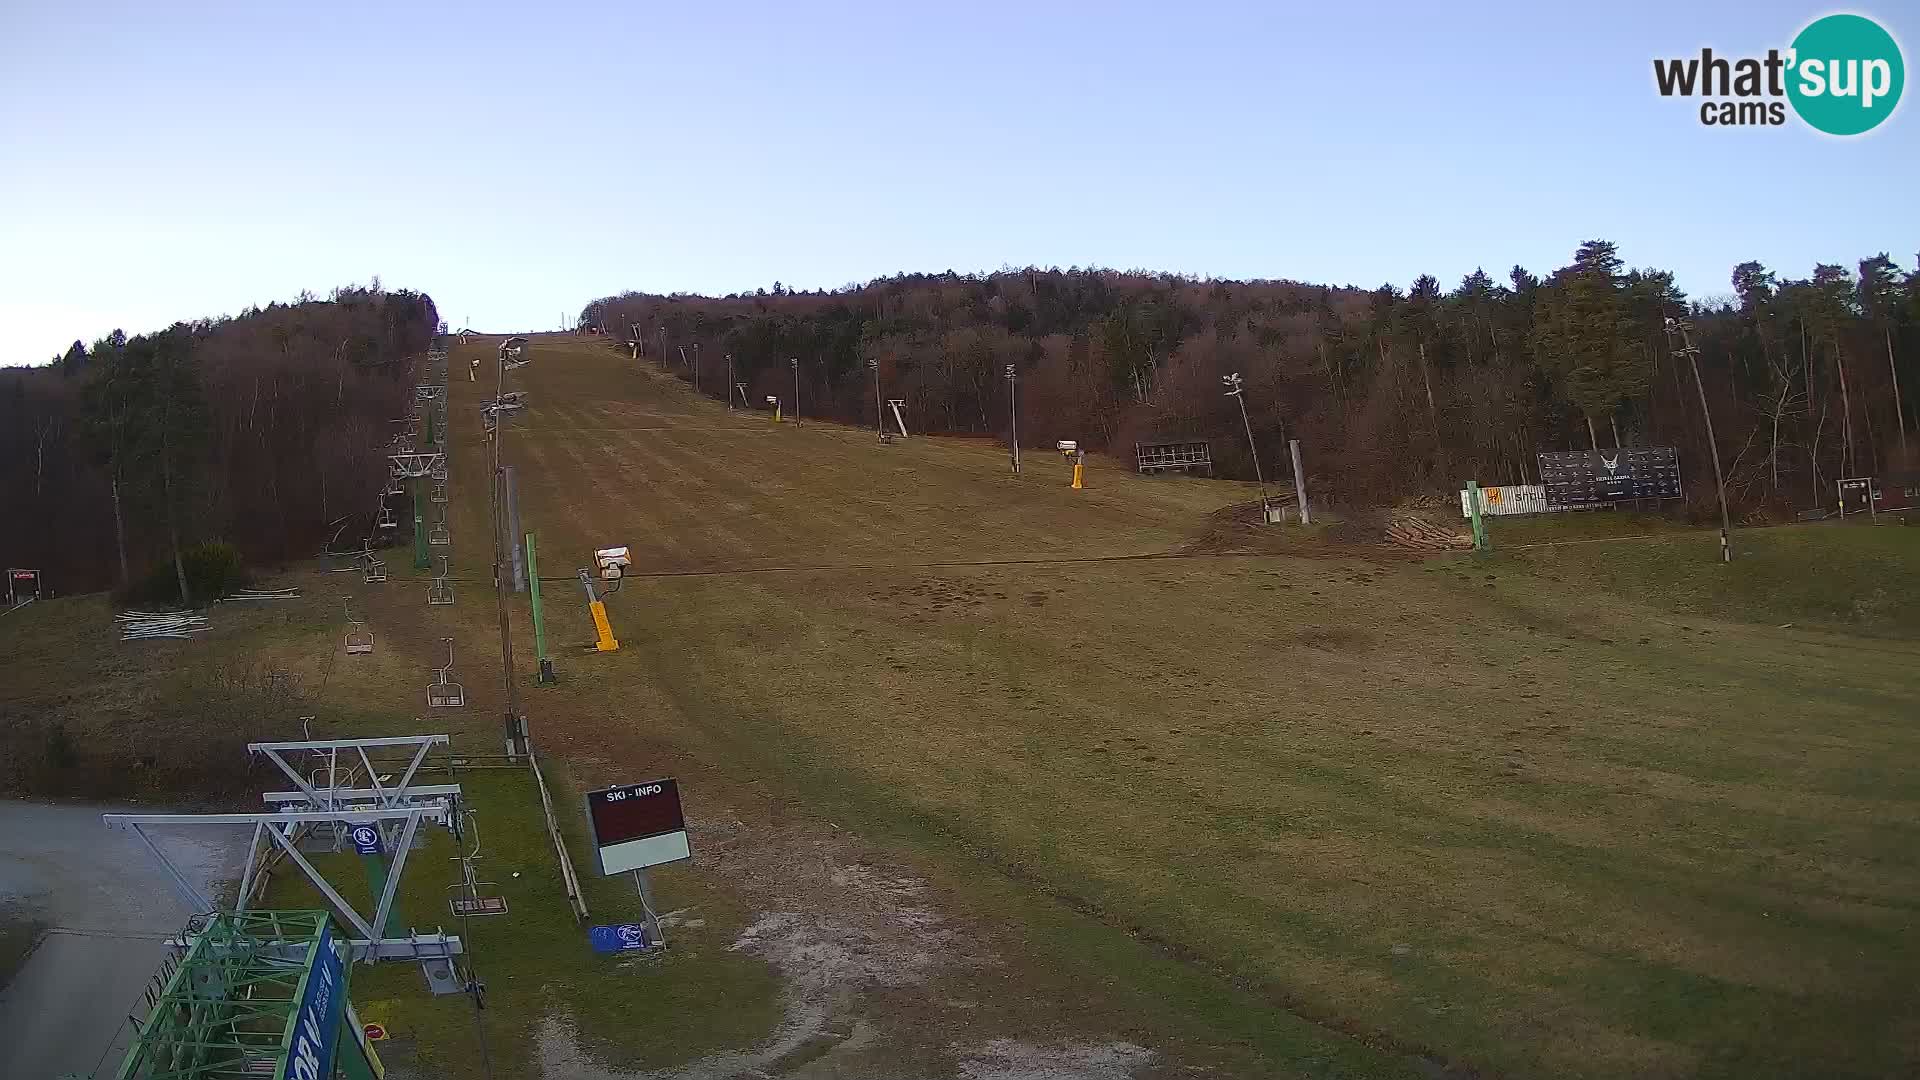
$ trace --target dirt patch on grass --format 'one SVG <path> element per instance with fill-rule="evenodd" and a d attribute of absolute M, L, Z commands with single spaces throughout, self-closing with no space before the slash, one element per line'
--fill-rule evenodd
<path fill-rule="evenodd" d="M 1384 544 L 1390 513 L 1380 509 L 1342 507 L 1336 510 L 1316 509 L 1311 526 L 1295 523 L 1265 524 L 1259 501 L 1234 504 L 1208 514 L 1198 532 L 1177 550 L 1184 555 L 1274 554 L 1305 558 L 1340 559 L 1359 558 L 1377 562 L 1398 563 L 1421 558 L 1425 553 L 1402 550 Z"/>
<path fill-rule="evenodd" d="M 947 998 L 951 976 L 1001 967 L 1002 960 L 980 944 L 981 935 L 937 910 L 930 885 L 916 875 L 878 861 L 865 845 L 840 831 L 719 820 L 694 823 L 696 845 L 712 854 L 717 870 L 748 895 L 760 912 L 728 948 L 766 959 L 782 975 L 782 1021 L 769 1039 L 758 1047 L 711 1054 L 672 1070 L 627 1072 L 594 1061 L 568 1018 L 556 1012 L 544 1017 L 535 1038 L 543 1076 L 597 1080 L 727 1080 L 735 1077 L 956 1076 L 971 1080 L 1127 1080 L 1156 1055 L 1132 1042 L 1025 1041 L 1004 1037 L 982 1038 L 971 1029 L 975 1002 Z M 932 1025 L 923 1008 L 936 1002 Z"/>
<path fill-rule="evenodd" d="M 1154 1057 L 1152 1052 L 1142 1047 L 1123 1041 L 1094 1046 L 1067 1046 L 1045 1047 L 1004 1039 L 996 1039 L 973 1051 L 960 1062 L 960 1075 L 967 1080 L 1127 1080 Z"/>

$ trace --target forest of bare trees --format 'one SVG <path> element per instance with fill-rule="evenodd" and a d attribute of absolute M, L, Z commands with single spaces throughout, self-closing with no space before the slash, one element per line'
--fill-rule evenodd
<path fill-rule="evenodd" d="M 404 415 L 412 390 L 412 358 L 425 351 L 439 321 L 430 297 L 383 289 L 339 288 L 326 301 L 306 297 L 224 319 L 177 324 L 161 332 L 130 338 L 118 332 L 89 345 L 78 342 L 47 366 L 0 370 L 0 561 L 44 570 L 48 587 L 66 594 L 127 584 L 173 563 L 182 546 L 224 540 L 254 564 L 311 557 L 346 517 L 346 538 L 361 538 L 385 473 L 389 419 Z"/>
<path fill-rule="evenodd" d="M 1693 501 L 1703 508 L 1713 496 L 1699 401 L 1665 320 L 1690 319 L 1732 499 L 1744 514 L 1782 514 L 1831 499 L 1834 479 L 1912 467 L 1913 390 L 1920 370 L 1920 277 L 1881 254 L 1849 266 L 1821 264 L 1796 280 L 1749 262 L 1734 268 L 1724 298 L 1688 300 L 1665 271 L 1625 268 L 1613 244 L 1592 240 L 1545 278 L 1516 266 L 1501 280 L 1477 270 L 1449 290 L 1430 276 L 1371 290 L 1276 281 L 1225 281 L 1102 270 L 1008 270 L 986 275 L 905 275 L 826 292 L 765 291 L 717 298 L 629 293 L 588 303 L 581 316 L 689 379 L 697 355 L 702 392 L 724 395 L 728 355 L 751 400 L 793 394 L 790 360 L 800 361 L 802 413 L 874 423 L 873 363 L 879 366 L 884 396 L 906 398 L 910 422 L 927 432 L 1005 434 L 1007 417 L 1006 364 L 1020 372 L 1022 442 L 1041 447 L 1066 437 L 1128 457 L 1136 440 L 1208 438 L 1226 475 L 1253 475 L 1237 410 L 1221 392 L 1221 375 L 1242 372 L 1262 460 L 1280 461 L 1286 438 L 1301 439 L 1311 483 L 1332 498 L 1370 503 L 1457 488 L 1470 477 L 1490 484 L 1536 481 L 1538 451 L 1630 445 L 1677 445 Z"/>

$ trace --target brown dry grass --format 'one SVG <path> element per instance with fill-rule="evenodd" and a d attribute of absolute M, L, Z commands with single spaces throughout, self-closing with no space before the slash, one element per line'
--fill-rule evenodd
<path fill-rule="evenodd" d="M 1869 656 L 1845 638 L 1670 616 L 1573 587 L 1543 588 L 1514 563 L 1371 561 L 1262 555 L 1116 562 L 1050 561 L 1177 552 L 1245 488 L 1177 479 L 1144 480 L 1097 460 L 1081 493 L 1038 452 L 1018 479 L 982 444 L 920 438 L 882 449 L 860 431 L 734 415 L 593 345 L 546 338 L 523 380 L 535 403 L 511 444 L 550 571 L 604 543 L 632 545 L 640 573 L 768 572 L 632 579 L 610 605 L 624 648 L 616 656 L 562 659 L 578 701 L 605 700 L 592 720 L 546 709 L 547 730 L 588 763 L 622 728 L 808 796 L 820 809 L 900 830 L 918 850 L 1064 898 L 1320 1022 L 1498 1071 L 1583 1075 L 1787 1072 L 1817 1058 L 1833 1074 L 1874 1075 L 1909 1060 L 1893 988 L 1915 957 L 1901 932 L 1920 873 L 1909 850 L 1916 737 L 1910 644 Z M 557 639 L 584 641 L 591 631 L 559 585 L 551 611 Z"/>
<path fill-rule="evenodd" d="M 677 772 L 702 815 L 854 825 L 940 885 L 943 905 L 1031 951 L 996 990 L 1004 1022 L 1137 1026 L 1141 1039 L 1235 1075 L 1395 1071 L 1411 1054 L 1510 1075 L 1895 1075 L 1920 1061 L 1920 1030 L 1902 987 L 1920 960 L 1907 930 L 1920 880 L 1916 644 L 1676 613 L 1630 544 L 1431 560 L 1346 556 L 1333 540 L 1257 533 L 1234 518 L 1248 486 L 1138 477 L 1096 459 L 1083 493 L 1041 452 L 1016 479 L 991 445 L 928 438 L 880 448 L 866 432 L 735 415 L 590 343 L 542 337 L 521 380 L 534 404 L 509 435 L 528 526 L 539 533 L 559 687 L 527 692 L 536 735 L 580 783 Z M 497 745 L 500 699 L 488 601 L 483 450 L 467 421 L 481 388 L 459 380 L 468 352 L 454 352 L 456 605 L 427 617 L 420 581 L 367 594 L 384 650 L 326 694 L 339 725 L 419 691 L 440 626 L 456 627 L 471 706 L 444 723 L 475 748 Z M 614 542 L 632 546 L 638 572 L 608 604 L 623 649 L 605 657 L 576 651 L 593 635 L 570 570 Z M 1746 593 L 1707 582 L 1685 604 L 1737 616 Z M 288 664 L 322 664 L 289 615 Z M 1695 554 L 1690 533 L 1659 549 L 1666 568 Z M 518 608 L 519 673 L 531 681 L 530 630 Z M 1785 551 L 1851 542 L 1783 532 Z M 1914 557 L 1898 538 L 1872 535 L 1894 561 Z M 305 617 L 329 623 L 338 603 L 315 601 Z"/>

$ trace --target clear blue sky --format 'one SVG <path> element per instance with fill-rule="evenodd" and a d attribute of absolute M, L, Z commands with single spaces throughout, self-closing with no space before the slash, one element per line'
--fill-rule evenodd
<path fill-rule="evenodd" d="M 1585 238 L 1613 238 L 1630 264 L 1669 267 L 1692 294 L 1724 293 L 1731 264 L 1752 257 L 1795 275 L 1886 249 L 1909 268 L 1919 247 L 1920 107 L 1910 100 L 1874 134 L 1842 142 L 1799 126 L 1719 130 L 1700 126 L 1695 106 L 1654 94 L 1652 57 L 1782 48 L 1824 5 L 1766 2 L 1553 3 L 921 4 L 141 3 L 8 0 L 0 23 L 0 363 L 31 362 L 120 325 L 133 332 L 371 278 L 432 293 L 448 321 L 492 330 L 549 328 L 594 297 L 626 289 L 724 292 L 772 285 L 830 287 L 895 272 L 1079 264 L 1370 285 L 1434 273 L 1449 287 L 1473 267 L 1553 269 Z M 1910 3 L 1881 0 L 1856 10 L 1881 20 L 1920 61 L 1920 15 Z"/>

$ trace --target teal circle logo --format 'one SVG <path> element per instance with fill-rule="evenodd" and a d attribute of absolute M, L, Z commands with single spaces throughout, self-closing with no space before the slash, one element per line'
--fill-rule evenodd
<path fill-rule="evenodd" d="M 1897 107 L 1904 85 L 1904 65 L 1899 47 L 1891 35 L 1875 21 L 1855 14 L 1838 14 L 1821 17 L 1802 30 L 1793 41 L 1787 90 L 1790 103 L 1801 118 L 1815 129 L 1832 135 L 1849 136 L 1867 132 L 1882 123 Z"/>

